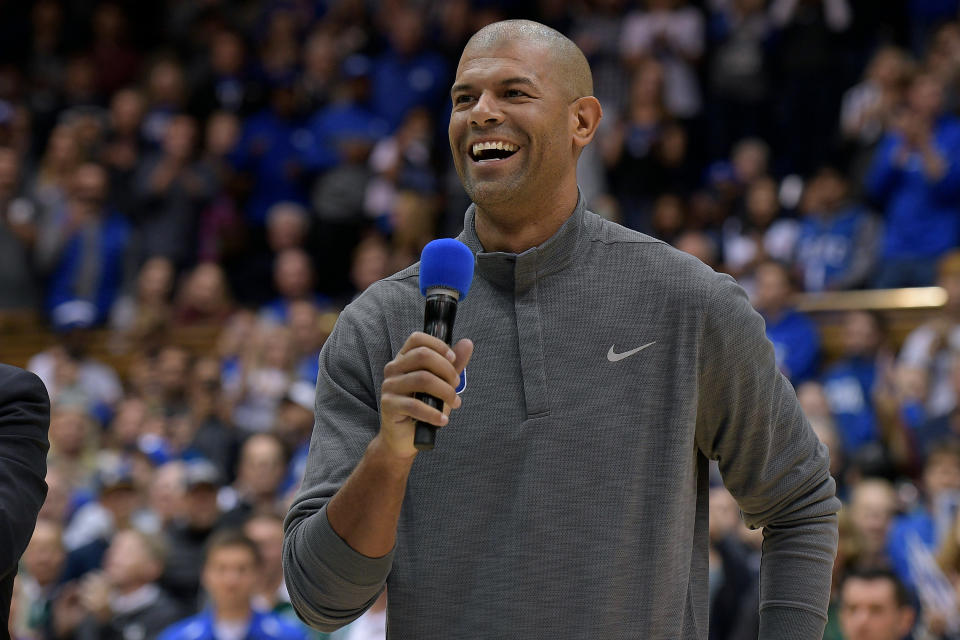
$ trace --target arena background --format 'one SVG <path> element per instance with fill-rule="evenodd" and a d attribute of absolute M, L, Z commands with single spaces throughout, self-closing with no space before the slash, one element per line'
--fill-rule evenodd
<path fill-rule="evenodd" d="M 48 498 L 18 577 L 10 631 L 18 640 L 123 635 L 142 640 L 144 630 L 112 609 L 121 586 L 159 584 L 187 617 L 209 601 L 199 584 L 203 543 L 216 528 L 243 526 L 265 557 L 255 588 L 257 605 L 296 620 L 285 600 L 279 559 L 280 519 L 302 473 L 310 427 L 317 354 L 342 307 L 371 283 L 415 261 L 427 240 L 458 234 L 468 202 L 453 169 L 445 133 L 453 71 L 467 37 L 488 22 L 513 17 L 536 19 L 569 35 L 587 53 L 604 114 L 600 133 L 580 161 L 580 191 L 593 211 L 673 244 L 737 278 L 750 293 L 812 425 L 830 449 L 843 506 L 836 580 L 852 569 L 889 567 L 911 587 L 917 638 L 959 638 L 960 506 L 960 360 L 960 28 L 958 0 L 604 0 L 560 1 L 168 0 L 164 1 L 0 0 L 0 359 L 40 374 L 53 400 Z M 711 640 L 756 638 L 759 534 L 743 527 L 732 499 L 715 478 L 711 499 Z M 381 611 L 337 636 L 353 639 L 383 637 Z M 842 638 L 837 588 L 825 638 Z M 112 549 L 137 561 L 103 571 Z M 132 527 L 146 536 L 117 536 Z"/>

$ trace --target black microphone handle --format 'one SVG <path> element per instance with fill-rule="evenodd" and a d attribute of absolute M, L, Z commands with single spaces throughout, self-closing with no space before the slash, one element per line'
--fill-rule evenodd
<path fill-rule="evenodd" d="M 424 327 L 423 331 L 429 335 L 439 338 L 451 346 L 453 328 L 456 314 L 458 299 L 446 293 L 432 293 L 428 290 L 424 314 Z M 414 444 L 419 451 L 432 450 L 434 446 L 437 426 L 417 420 L 415 427 Z M 443 406 L 443 401 L 425 393 L 417 393 L 415 397 L 442 412 Z"/>

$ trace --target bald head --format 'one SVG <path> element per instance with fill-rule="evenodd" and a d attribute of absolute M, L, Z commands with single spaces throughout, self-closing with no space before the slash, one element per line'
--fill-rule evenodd
<path fill-rule="evenodd" d="M 570 100 L 593 95 L 593 84 L 591 70 L 585 56 L 575 43 L 558 31 L 540 23 L 527 20 L 506 20 L 488 25 L 472 36 L 465 47 L 461 61 L 507 45 L 523 42 L 541 47 L 550 53 L 552 67 L 557 73 L 557 84 L 564 88 Z"/>

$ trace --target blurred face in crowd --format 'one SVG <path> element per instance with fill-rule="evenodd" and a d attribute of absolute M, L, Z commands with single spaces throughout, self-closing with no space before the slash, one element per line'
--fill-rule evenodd
<path fill-rule="evenodd" d="M 210 552 L 204 566 L 202 577 L 202 582 L 212 601 L 215 610 L 239 611 L 250 607 L 250 601 L 255 592 L 260 575 L 260 568 L 253 552 L 245 546 L 239 544 L 216 548 Z"/>
<path fill-rule="evenodd" d="M 784 267 L 775 263 L 764 263 L 756 268 L 755 308 L 764 313 L 773 314 L 781 312 L 788 306 L 790 296 L 792 292 L 788 276 Z"/>
<path fill-rule="evenodd" d="M 192 157 L 196 143 L 197 129 L 196 121 L 191 116 L 181 115 L 173 118 L 169 124 L 164 135 L 163 146 L 164 152 L 169 156 L 181 161 L 185 161 Z"/>
<path fill-rule="evenodd" d="M 47 586 L 55 582 L 61 574 L 66 558 L 66 554 L 62 541 L 62 528 L 57 522 L 44 518 L 39 518 L 32 536 L 23 556 L 23 561 L 26 571 L 42 586 Z"/>
<path fill-rule="evenodd" d="M 127 529 L 115 533 L 104 557 L 104 571 L 112 586 L 122 592 L 128 592 L 158 579 L 163 569 L 163 564 L 150 548 L 149 544 L 143 535 L 133 530 Z"/>
<path fill-rule="evenodd" d="M 908 94 L 908 104 L 915 114 L 928 120 L 933 120 L 939 115 L 942 109 L 944 100 L 944 88 L 942 82 L 934 76 L 929 74 L 918 75 L 911 85 Z"/>
<path fill-rule="evenodd" d="M 766 228 L 774 221 L 779 211 L 779 206 L 776 183 L 771 178 L 761 178 L 750 185 L 747 195 L 747 212 L 751 222 L 761 228 Z"/>
<path fill-rule="evenodd" d="M 372 237 L 364 240 L 355 248 L 350 273 L 351 282 L 358 291 L 363 291 L 373 283 L 389 275 L 390 251 L 385 241 L 378 237 Z"/>
<path fill-rule="evenodd" d="M 304 251 L 297 249 L 290 249 L 280 253 L 276 258 L 274 274 L 276 288 L 284 297 L 293 298 L 299 298 L 308 295 L 312 288 L 312 267 L 308 256 Z"/>
<path fill-rule="evenodd" d="M 876 479 L 868 479 L 860 482 L 854 489 L 850 505 L 851 521 L 856 530 L 860 533 L 867 552 L 872 553 L 882 552 L 885 548 L 887 535 L 896 507 L 896 496 L 893 488 L 887 481 Z"/>
<path fill-rule="evenodd" d="M 712 487 L 709 493 L 709 537 L 712 542 L 717 542 L 734 533 L 742 524 L 740 519 L 739 508 L 734 498 L 725 487 Z"/>
<path fill-rule="evenodd" d="M 279 203 L 271 208 L 268 214 L 267 223 L 268 244 L 271 249 L 278 252 L 288 249 L 301 248 L 305 239 L 308 226 L 308 213 L 301 206 L 291 203 Z"/>
<path fill-rule="evenodd" d="M 769 149 L 765 143 L 757 139 L 747 139 L 738 143 L 733 151 L 731 159 L 737 179 L 743 184 L 750 184 L 762 177 L 767 173 L 769 158 Z"/>
<path fill-rule="evenodd" d="M 124 135 L 134 135 L 138 132 L 143 116 L 145 108 L 145 102 L 143 96 L 138 91 L 131 89 L 123 89 L 113 95 L 110 105 L 110 123 L 114 132 Z"/>
<path fill-rule="evenodd" d="M 222 268 L 214 263 L 206 262 L 198 265 L 191 273 L 185 285 L 184 300 L 187 305 L 201 313 L 215 314 L 227 303 L 227 290 L 226 280 Z"/>
<path fill-rule="evenodd" d="M 104 203 L 108 189 L 108 176 L 106 171 L 101 165 L 94 163 L 85 163 L 78 167 L 74 176 L 73 187 L 73 198 L 93 210 L 99 209 Z"/>
<path fill-rule="evenodd" d="M 296 351 L 302 354 L 311 354 L 320 348 L 322 341 L 322 336 L 319 325 L 319 315 L 315 306 L 312 302 L 300 300 L 291 304 L 288 311 L 290 335 Z"/>
<path fill-rule="evenodd" d="M 137 293 L 140 300 L 149 303 L 159 303 L 167 300 L 173 287 L 174 266 L 168 258 L 157 256 L 149 259 L 144 264 L 138 276 L 137 285 Z"/>
<path fill-rule="evenodd" d="M 138 398 L 128 398 L 121 402 L 110 425 L 111 434 L 116 445 L 122 449 L 129 449 L 135 447 L 143 429 L 147 414 L 147 407 L 145 402 Z"/>
<path fill-rule="evenodd" d="M 205 531 L 211 529 L 219 517 L 220 512 L 217 500 L 218 488 L 209 484 L 200 484 L 187 488 L 184 497 L 184 506 L 190 528 L 200 531 Z"/>
<path fill-rule="evenodd" d="M 149 488 L 149 499 L 150 509 L 165 523 L 181 516 L 184 508 L 185 480 L 183 466 L 181 462 L 175 461 L 161 466 L 153 473 Z"/>
<path fill-rule="evenodd" d="M 237 34 L 229 31 L 220 31 L 213 38 L 210 51 L 210 63 L 215 73 L 226 76 L 236 75 L 242 70 L 244 55 L 243 42 Z"/>
<path fill-rule="evenodd" d="M 151 100 L 154 104 L 169 105 L 174 105 L 180 102 L 183 92 L 183 74 L 179 65 L 171 60 L 162 60 L 155 65 L 149 74 L 148 86 Z"/>
<path fill-rule="evenodd" d="M 51 444 L 51 450 L 58 455 L 69 457 L 79 456 L 83 451 L 87 442 L 90 426 L 89 418 L 81 411 L 73 409 L 66 408 L 55 411 L 51 418 L 49 437 Z"/>
<path fill-rule="evenodd" d="M 844 583 L 841 596 L 842 604 L 840 619 L 845 639 L 850 640 L 901 640 L 909 631 L 914 619 L 914 613 L 911 607 L 901 607 L 897 601 L 894 585 L 888 579 L 873 579 L 849 578 Z"/>
<path fill-rule="evenodd" d="M 183 394 L 188 383 L 188 373 L 190 369 L 190 355 L 184 348 L 174 346 L 170 346 L 163 349 L 158 355 L 156 364 L 160 383 L 164 393 L 171 396 Z"/>
<path fill-rule="evenodd" d="M 285 473 L 284 453 L 281 445 L 275 438 L 263 435 L 253 435 L 243 445 L 238 476 L 243 488 L 256 497 L 269 498 L 274 497 Z"/>
<path fill-rule="evenodd" d="M 868 356 L 874 354 L 880 346 L 882 335 L 876 319 L 870 313 L 853 311 L 847 314 L 844 319 L 843 336 L 844 353 L 853 356 Z"/>
<path fill-rule="evenodd" d="M 205 132 L 205 152 L 215 157 L 222 157 L 227 155 L 235 146 L 240 134 L 241 125 L 238 117 L 234 114 L 224 111 L 218 111 L 211 115 L 207 121 Z"/>
<path fill-rule="evenodd" d="M 103 488 L 98 501 L 109 511 L 119 526 L 128 526 L 132 517 L 140 504 L 140 496 L 135 488 L 130 484 L 124 484 Z"/>
<path fill-rule="evenodd" d="M 13 149 L 5 148 L 0 148 L 0 198 L 8 198 L 15 195 L 19 179 L 19 158 L 17 154 Z"/>
<path fill-rule="evenodd" d="M 251 519 L 244 526 L 244 534 L 256 543 L 260 551 L 263 572 L 272 579 L 282 574 L 283 525 L 281 520 L 266 516 L 259 516 Z"/>
<path fill-rule="evenodd" d="M 948 491 L 960 491 L 960 460 L 952 451 L 942 450 L 935 450 L 930 453 L 923 471 L 923 480 L 928 496 L 933 497 Z"/>

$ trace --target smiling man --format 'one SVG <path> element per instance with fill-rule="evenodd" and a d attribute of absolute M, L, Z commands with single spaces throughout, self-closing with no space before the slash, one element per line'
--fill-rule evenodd
<path fill-rule="evenodd" d="M 304 482 L 285 522 L 284 569 L 292 603 L 305 622 L 332 631 L 358 617 L 389 584 L 388 627 L 390 638 L 583 638 L 706 639 L 708 598 L 707 511 L 708 459 L 716 460 L 750 527 L 765 527 L 759 637 L 785 640 L 822 637 L 836 537 L 836 501 L 826 453 L 801 413 L 790 383 L 779 373 L 761 321 L 734 280 L 652 238 L 605 221 L 586 210 L 577 186 L 576 159 L 595 134 L 603 111 L 593 95 L 589 65 L 574 43 L 548 27 L 526 20 L 490 24 L 468 42 L 457 69 L 449 134 L 455 165 L 472 203 L 460 238 L 476 255 L 475 282 L 457 311 L 459 340 L 452 349 L 415 329 L 423 323 L 417 264 L 370 287 L 344 311 L 321 353 L 314 432 Z M 412 444 L 416 419 L 440 426 L 436 450 L 419 454 Z M 413 396 L 422 391 L 444 400 L 444 411 L 436 411 Z M 457 395 L 459 376 L 469 362 L 469 384 Z"/>

